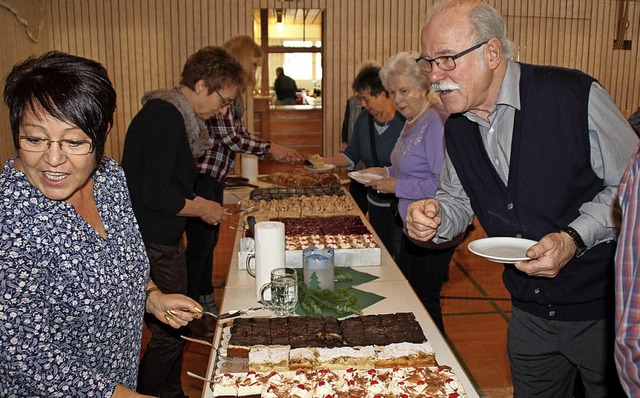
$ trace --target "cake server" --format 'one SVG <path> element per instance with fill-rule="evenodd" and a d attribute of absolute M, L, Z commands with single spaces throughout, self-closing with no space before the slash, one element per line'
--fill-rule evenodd
<path fill-rule="evenodd" d="M 246 309 L 240 309 L 232 310 L 225 312 L 221 314 L 216 314 L 212 312 L 204 311 L 198 311 L 203 315 L 207 315 L 219 320 L 232 318 L 244 315 L 253 312 L 259 311 L 265 308 L 264 306 L 257 306 L 259 307 L 254 307 Z M 183 309 L 183 311 L 192 312 L 187 309 Z"/>
<path fill-rule="evenodd" d="M 187 375 L 189 376 L 205 382 L 214 384 L 215 382 L 214 380 L 203 377 L 189 371 L 187 371 Z"/>
<path fill-rule="evenodd" d="M 255 205 L 247 207 L 246 208 L 237 210 L 235 211 L 229 212 L 225 210 L 225 214 L 228 216 L 231 215 L 235 215 L 250 211 L 254 210 L 258 207 Z"/>

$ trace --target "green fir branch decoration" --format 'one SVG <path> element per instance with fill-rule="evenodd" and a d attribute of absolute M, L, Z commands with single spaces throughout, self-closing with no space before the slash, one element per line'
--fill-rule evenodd
<path fill-rule="evenodd" d="M 334 270 L 334 282 L 344 282 L 351 281 L 354 279 L 352 275 L 348 273 L 340 267 L 335 267 Z"/>
<path fill-rule="evenodd" d="M 302 281 L 298 283 L 298 299 L 300 307 L 303 310 L 309 315 L 314 316 L 321 316 L 323 313 L 323 309 L 331 310 L 342 316 L 353 314 L 361 314 L 362 310 L 355 295 L 350 292 L 345 288 L 330 290 L 310 290 Z"/>

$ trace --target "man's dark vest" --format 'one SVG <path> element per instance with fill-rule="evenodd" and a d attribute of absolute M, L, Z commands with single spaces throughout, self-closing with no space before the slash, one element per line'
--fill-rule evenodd
<path fill-rule="evenodd" d="M 522 64 L 520 84 L 521 111 L 516 110 L 507 187 L 500 179 L 484 147 L 478 126 L 460 114 L 451 116 L 444 127 L 448 153 L 464 188 L 471 200 L 471 206 L 488 236 L 520 237 L 537 240 L 550 233 L 559 231 L 579 216 L 579 208 L 602 190 L 603 181 L 596 176 L 590 166 L 590 146 L 587 115 L 590 89 L 594 79 L 578 71 Z M 554 279 L 531 277 L 506 264 L 502 279 L 512 296 L 513 305 L 525 311 L 544 318 L 569 321 L 596 319 L 604 318 L 613 300 L 613 265 L 615 246 L 614 242 L 597 245 L 579 258 L 571 260 Z"/>

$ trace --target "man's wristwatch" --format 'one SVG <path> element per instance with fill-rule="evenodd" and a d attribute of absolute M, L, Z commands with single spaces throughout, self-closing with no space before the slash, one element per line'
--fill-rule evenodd
<path fill-rule="evenodd" d="M 587 247 L 579 234 L 576 230 L 571 227 L 565 227 L 562 231 L 568 234 L 572 239 L 576 247 L 576 249 L 574 257 L 577 258 L 581 257 L 587 250 Z"/>

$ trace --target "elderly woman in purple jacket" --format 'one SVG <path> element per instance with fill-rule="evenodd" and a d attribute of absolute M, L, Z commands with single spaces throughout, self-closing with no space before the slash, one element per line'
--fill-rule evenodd
<path fill-rule="evenodd" d="M 381 78 L 399 112 L 406 117 L 405 125 L 391 155 L 392 166 L 387 168 L 370 168 L 361 170 L 361 173 L 377 174 L 383 177 L 366 184 L 382 193 L 393 193 L 399 198 L 398 209 L 404 223 L 408 205 L 415 200 L 434 196 L 438 186 L 440 173 L 445 159 L 444 122 L 447 116 L 440 104 L 439 98 L 431 92 L 428 79 L 415 61 L 419 53 L 402 52 L 390 57 L 380 71 Z M 440 295 L 441 287 L 448 275 L 449 263 L 455 249 L 455 244 L 443 248 L 421 247 L 404 235 L 401 253 L 397 260 L 400 267 L 438 327 L 444 334 L 444 326 L 440 305 Z"/>

